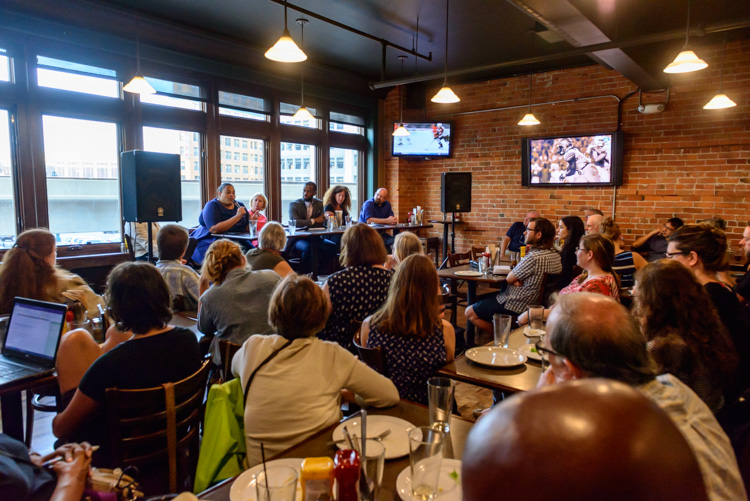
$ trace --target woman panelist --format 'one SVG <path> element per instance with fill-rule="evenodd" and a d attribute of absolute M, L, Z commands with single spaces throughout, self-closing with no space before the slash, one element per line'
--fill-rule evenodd
<path fill-rule="evenodd" d="M 217 197 L 206 204 L 199 217 L 199 227 L 192 232 L 191 237 L 197 239 L 198 243 L 191 257 L 197 263 L 202 263 L 207 249 L 218 238 L 211 235 L 231 232 L 242 233 L 249 233 L 249 217 L 247 209 L 242 203 L 235 200 L 236 196 L 234 186 L 229 183 L 222 183 L 217 190 Z M 253 247 L 245 243 L 249 248 Z"/>

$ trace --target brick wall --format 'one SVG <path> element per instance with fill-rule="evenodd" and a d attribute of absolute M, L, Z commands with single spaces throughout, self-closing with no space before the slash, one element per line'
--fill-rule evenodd
<path fill-rule="evenodd" d="M 750 215 L 750 40 L 726 45 L 723 89 L 739 106 L 726 110 L 702 110 L 702 106 L 718 91 L 721 46 L 701 47 L 697 53 L 711 65 L 701 72 L 670 76 L 671 92 L 665 112 L 648 116 L 637 112 L 638 93 L 622 102 L 621 130 L 625 133 L 624 184 L 617 188 L 522 188 L 520 142 L 522 137 L 603 132 L 617 130 L 618 102 L 608 94 L 623 98 L 637 86 L 614 71 L 596 66 L 534 74 L 533 99 L 535 103 L 595 97 L 599 98 L 531 108 L 542 125 L 521 128 L 517 123 L 527 110 L 522 108 L 450 117 L 454 113 L 528 104 L 528 76 L 452 86 L 462 102 L 452 105 L 437 105 L 428 101 L 434 91 L 427 92 L 426 111 L 404 109 L 404 120 L 442 119 L 454 121 L 453 158 L 420 162 L 390 157 L 390 142 L 385 140 L 386 179 L 395 213 L 403 220 L 410 208 L 421 204 L 430 219 L 440 217 L 440 176 L 442 172 L 472 172 L 472 212 L 461 215 L 468 224 L 457 230 L 456 250 L 466 250 L 472 244 L 485 244 L 498 241 L 513 221 L 522 219 L 528 209 L 535 208 L 554 221 L 568 215 L 582 215 L 581 207 L 595 206 L 608 215 L 614 214 L 629 242 L 662 224 L 667 217 L 677 216 L 689 223 L 718 214 L 728 221 L 732 245 L 736 245 Z M 399 91 L 394 88 L 387 97 L 382 132 L 390 137 L 391 125 L 399 117 Z M 643 103 L 664 102 L 663 94 L 643 95 Z M 442 228 L 435 228 L 430 234 L 439 235 Z"/>

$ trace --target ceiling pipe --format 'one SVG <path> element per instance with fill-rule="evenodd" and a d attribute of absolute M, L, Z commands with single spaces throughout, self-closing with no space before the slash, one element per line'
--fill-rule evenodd
<path fill-rule="evenodd" d="M 379 43 L 384 47 L 391 47 L 397 50 L 428 61 L 432 61 L 432 51 L 427 55 L 420 54 L 416 51 L 393 43 L 384 39 L 367 33 L 339 22 L 290 3 L 286 3 L 287 8 L 295 10 L 301 13 L 325 22 L 332 25 L 363 37 Z M 284 0 L 269 0 L 280 5 L 285 5 Z M 683 34 L 684 37 L 684 29 Z"/>
<path fill-rule="evenodd" d="M 447 76 L 452 77 L 476 74 L 500 69 L 508 67 L 526 65 L 578 56 L 601 51 L 649 44 L 685 38 L 685 29 L 680 29 L 661 33 L 646 35 L 623 41 L 613 41 L 585 46 L 558 53 L 520 59 L 447 72 Z M 750 27 L 750 17 L 738 20 L 690 29 L 690 35 L 700 36 L 708 34 L 742 29 Z M 370 88 L 373 90 L 433 80 L 442 80 L 445 76 L 445 72 L 370 83 Z"/>

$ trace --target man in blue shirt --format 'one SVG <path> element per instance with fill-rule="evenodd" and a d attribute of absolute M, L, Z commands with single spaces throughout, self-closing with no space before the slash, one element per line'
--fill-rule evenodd
<path fill-rule="evenodd" d="M 514 222 L 510 228 L 502 239 L 500 253 L 501 258 L 506 257 L 506 251 L 519 252 L 521 246 L 525 245 L 525 236 L 526 228 L 531 220 L 531 219 L 540 217 L 539 211 L 533 210 L 529 210 L 522 223 L 521 221 Z"/>
<path fill-rule="evenodd" d="M 363 205 L 359 217 L 359 223 L 376 224 L 390 225 L 397 224 L 398 220 L 393 212 L 390 204 L 387 200 L 388 192 L 385 188 L 379 188 L 375 193 L 373 199 L 367 200 Z M 381 236 L 389 253 L 390 253 L 394 237 L 383 232 Z"/>

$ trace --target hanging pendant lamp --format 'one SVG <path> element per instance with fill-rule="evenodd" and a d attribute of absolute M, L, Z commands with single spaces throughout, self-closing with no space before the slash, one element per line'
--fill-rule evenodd
<path fill-rule="evenodd" d="M 445 75 L 443 85 L 436 95 L 431 98 L 431 101 L 440 104 L 448 104 L 460 102 L 460 99 L 447 84 L 447 73 L 448 51 L 448 33 L 449 11 L 449 0 L 446 0 L 446 18 L 445 41 L 445 62 L 444 71 Z"/>
<path fill-rule="evenodd" d="M 301 88 L 301 96 L 300 107 L 297 111 L 293 116 L 293 119 L 298 120 L 304 121 L 309 120 L 315 120 L 315 118 L 304 105 L 304 83 L 303 66 L 300 66 Z M 301 45 L 304 45 L 304 25 L 309 22 L 306 18 L 300 18 L 295 21 L 300 25 L 301 31 Z"/>
<path fill-rule="evenodd" d="M 285 26 L 282 35 L 276 43 L 276 44 L 266 51 L 265 57 L 273 61 L 289 63 L 301 62 L 307 59 L 306 55 L 294 42 L 287 27 L 287 5 L 285 0 L 284 5 L 284 22 Z"/>
<path fill-rule="evenodd" d="M 731 108 L 736 106 L 735 102 L 722 92 L 723 76 L 724 58 L 726 39 L 726 33 L 725 31 L 722 49 L 722 54 L 720 74 L 719 91 L 703 108 L 711 110 Z"/>
<path fill-rule="evenodd" d="M 139 44 L 139 39 L 138 18 L 136 13 L 136 62 L 137 64 L 135 76 L 123 87 L 123 91 L 136 94 L 155 94 L 156 90 L 144 79 L 140 69 Z"/>
<path fill-rule="evenodd" d="M 709 65 L 697 56 L 690 48 L 689 43 L 690 7 L 690 0 L 688 0 L 688 9 L 686 33 L 686 38 L 685 43 L 681 51 L 676 57 L 673 62 L 668 65 L 663 71 L 666 73 L 683 73 L 696 71 L 704 69 Z"/>
<path fill-rule="evenodd" d="M 405 137 L 410 136 L 409 131 L 404 127 L 403 120 L 403 93 L 400 84 L 398 87 L 399 93 L 400 115 L 399 125 L 392 134 L 392 136 L 397 137 Z M 401 62 L 401 76 L 403 77 L 404 62 L 407 56 L 402 55 L 398 56 Z"/>
<path fill-rule="evenodd" d="M 518 123 L 519 126 L 529 126 L 538 125 L 541 123 L 533 114 L 530 109 L 532 98 L 532 85 L 533 77 L 532 70 L 530 67 L 529 72 L 529 102 L 527 112 L 524 116 Z M 534 39 L 533 38 L 534 34 L 533 30 L 530 30 L 531 36 L 531 56 L 533 59 L 534 48 L 533 43 Z"/>

